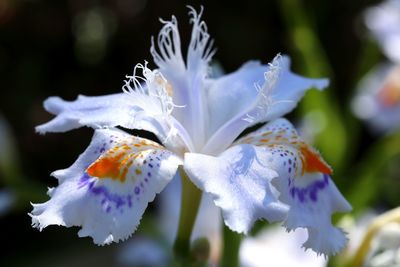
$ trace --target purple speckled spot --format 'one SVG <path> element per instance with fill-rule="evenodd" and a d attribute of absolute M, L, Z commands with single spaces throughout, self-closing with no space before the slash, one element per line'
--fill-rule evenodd
<path fill-rule="evenodd" d="M 140 189 L 137 185 L 134 190 L 134 191 L 136 195 L 140 194 Z"/>
<path fill-rule="evenodd" d="M 290 193 L 293 199 L 295 197 L 296 191 L 294 187 L 291 187 L 290 189 Z"/>
<path fill-rule="evenodd" d="M 109 206 L 106 208 L 106 212 L 109 213 L 111 211 L 111 207 Z"/>
<path fill-rule="evenodd" d="M 104 187 L 93 187 L 92 189 L 91 187 L 91 192 L 96 195 L 103 194 L 107 193 L 106 192 Z M 107 197 L 106 194 L 105 196 Z"/>
<path fill-rule="evenodd" d="M 289 174 L 290 172 L 291 174 L 291 170 L 292 170 L 290 166 L 288 169 Z"/>
<path fill-rule="evenodd" d="M 147 183 L 148 182 L 148 178 L 146 178 L 143 180 Z"/>
<path fill-rule="evenodd" d="M 131 208 L 132 206 L 132 196 L 130 195 L 129 194 L 127 198 L 128 200 L 128 207 Z"/>
<path fill-rule="evenodd" d="M 312 188 L 311 192 L 309 193 L 310 199 L 314 202 L 318 201 L 317 200 L 317 190 L 319 189 L 315 188 Z"/>
<path fill-rule="evenodd" d="M 147 174 L 148 177 L 151 177 L 151 173 L 149 171 Z"/>
<path fill-rule="evenodd" d="M 107 210 L 111 210 L 112 206 L 112 204 L 114 205 L 116 209 L 121 209 L 125 206 L 128 205 L 130 208 L 132 205 L 132 199 L 131 201 L 132 196 L 128 195 L 122 195 L 115 193 L 110 193 L 108 189 L 104 186 L 94 186 L 95 181 L 94 180 L 89 183 L 86 184 L 89 192 L 96 196 L 102 196 L 101 205 L 107 205 L 107 206 L 106 212 L 110 212 Z"/>
<path fill-rule="evenodd" d="M 288 161 L 289 165 L 293 164 L 292 163 L 292 160 L 290 158 Z"/>
<path fill-rule="evenodd" d="M 153 165 L 150 163 L 147 165 L 151 168 L 153 168 Z"/>

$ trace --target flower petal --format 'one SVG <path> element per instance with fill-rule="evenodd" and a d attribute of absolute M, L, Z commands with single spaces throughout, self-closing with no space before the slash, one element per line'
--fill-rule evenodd
<path fill-rule="evenodd" d="M 59 187 L 49 190 L 50 200 L 41 204 L 33 204 L 34 209 L 31 214 L 33 226 L 37 227 L 41 230 L 49 225 L 82 226 L 78 234 L 82 237 L 91 236 L 96 244 L 106 244 L 128 238 L 135 230 L 149 202 L 153 201 L 155 195 L 161 191 L 173 177 L 180 162 L 177 158 L 158 144 L 148 140 L 128 135 L 118 130 L 96 130 L 93 140 L 87 149 L 70 168 L 56 171 L 52 175 L 59 179 Z"/>
<path fill-rule="evenodd" d="M 209 156 L 201 154 L 189 153 L 185 153 L 184 165 L 185 171 L 193 182 L 204 191 L 211 194 L 215 204 L 222 209 L 225 224 L 233 230 L 242 233 L 247 233 L 253 224 L 257 219 L 264 218 L 270 221 L 284 220 L 286 213 L 286 206 L 277 201 L 277 193 L 269 182 L 278 174 L 274 171 L 265 167 L 268 161 L 259 157 L 259 153 L 251 146 L 247 145 L 238 145 L 227 150 L 218 157 Z"/>
<path fill-rule="evenodd" d="M 173 93 L 172 97 L 174 102 L 180 108 L 174 109 L 173 114 L 188 132 L 192 138 L 195 147 L 199 148 L 203 145 L 205 141 L 206 105 L 204 99 L 204 90 L 205 80 L 207 76 L 210 61 L 214 52 L 205 22 L 201 20 L 202 10 L 198 13 L 191 7 L 189 7 L 190 22 L 193 24 L 191 40 L 189 45 L 186 65 L 183 59 L 181 49 L 180 38 L 176 19 L 173 15 L 171 21 L 161 21 L 165 24 L 158 35 L 157 44 L 157 50 L 153 40 L 151 52 L 159 70 L 166 79 L 173 89 Z"/>
<path fill-rule="evenodd" d="M 210 135 L 215 132 L 225 123 L 237 115 L 247 110 L 254 101 L 257 95 L 254 85 L 263 81 L 264 77 L 264 73 L 268 70 L 268 65 L 263 65 L 257 61 L 249 61 L 241 66 L 238 70 L 230 74 L 224 75 L 217 79 L 210 81 L 210 87 L 207 91 L 207 99 L 209 116 L 210 116 L 208 133 Z"/>
<path fill-rule="evenodd" d="M 147 68 L 147 63 L 143 64 L 137 64 L 134 69 L 133 75 L 128 75 L 123 88 L 124 93 L 101 96 L 88 97 L 80 95 L 76 101 L 65 101 L 58 97 L 50 97 L 44 103 L 45 109 L 56 116 L 53 120 L 36 127 L 36 130 L 41 133 L 52 132 L 62 132 L 77 128 L 84 126 L 89 126 L 95 128 L 99 128 L 121 126 L 130 129 L 141 129 L 149 131 L 155 134 L 168 149 L 176 151 L 180 151 L 186 147 L 190 148 L 193 146 L 187 132 L 182 126 L 171 114 L 174 105 L 168 91 L 169 85 L 158 71 L 152 71 Z M 137 75 L 137 70 L 142 71 L 142 76 Z"/>
<path fill-rule="evenodd" d="M 113 127 L 119 125 L 129 128 L 130 124 L 132 123 L 133 105 L 130 103 L 127 95 L 122 93 L 109 95 L 90 97 L 79 95 L 76 101 L 66 101 L 58 97 L 49 97 L 44 103 L 44 108 L 49 112 L 57 116 L 49 122 L 36 127 L 36 130 L 41 133 L 52 132 L 62 132 L 77 128 L 84 126 L 89 126 L 95 128 L 106 127 L 104 126 Z"/>
<path fill-rule="evenodd" d="M 324 79 L 316 79 L 306 78 L 290 72 L 290 59 L 286 56 L 282 56 L 278 55 L 268 66 L 258 66 L 254 63 L 243 67 L 243 70 L 234 75 L 226 81 L 221 83 L 221 88 L 210 89 L 210 93 L 213 90 L 217 91 L 210 94 L 210 125 L 213 125 L 215 131 L 206 144 L 202 151 L 207 154 L 217 154 L 225 149 L 247 128 L 257 123 L 261 123 L 275 119 L 289 112 L 294 109 L 307 90 L 311 88 L 316 88 L 321 90 L 328 85 L 328 80 Z M 264 84 L 260 87 L 258 83 L 262 76 L 250 84 L 250 77 L 256 77 L 261 74 L 261 67 L 264 67 Z M 218 122 L 211 122 L 215 117 L 218 121 L 222 115 L 217 115 L 220 113 L 229 115 L 223 115 L 224 121 Z M 230 84 L 238 84 L 234 91 L 229 91 L 230 87 L 227 82 L 230 80 Z M 230 110 L 235 110 L 237 102 L 241 109 L 240 112 L 230 112 Z M 226 93 L 218 93 L 218 90 L 228 90 Z M 225 97 L 228 93 L 232 93 L 232 97 Z M 211 106 L 220 106 L 220 108 L 215 108 Z M 219 79 L 223 81 L 224 77 Z"/>
<path fill-rule="evenodd" d="M 331 214 L 337 211 L 345 212 L 351 210 L 351 206 L 349 204 L 340 193 L 329 176 L 332 172 L 331 169 L 314 149 L 301 140 L 294 128 L 286 119 L 278 119 L 266 125 L 259 130 L 244 137 L 238 140 L 236 144 L 253 144 L 260 155 L 260 157 L 269 158 L 268 167 L 278 172 L 279 176 L 272 180 L 272 184 L 280 193 L 279 200 L 290 207 L 287 217 L 284 222 L 285 227 L 290 230 L 300 227 L 307 228 L 309 235 L 308 240 L 304 243 L 304 247 L 312 249 L 318 253 L 328 255 L 337 253 L 343 247 L 346 242 L 346 238 L 341 230 L 334 227 L 331 222 Z"/>

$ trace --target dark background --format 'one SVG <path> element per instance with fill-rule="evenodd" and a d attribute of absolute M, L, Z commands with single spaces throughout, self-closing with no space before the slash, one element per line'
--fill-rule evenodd
<path fill-rule="evenodd" d="M 0 113 L 9 123 L 18 153 L 15 173 L 27 181 L 27 193 L 10 212 L 0 218 L 1 239 L 0 266 L 92 266 L 110 266 L 114 261 L 112 256 L 118 245 L 103 248 L 94 246 L 88 238 L 80 239 L 76 236 L 77 229 L 50 227 L 41 233 L 30 227 L 31 220 L 27 214 L 31 209 L 28 200 L 31 185 L 33 193 L 29 201 L 38 202 L 45 200 L 46 186 L 56 186 L 56 181 L 48 175 L 51 171 L 69 166 L 86 147 L 90 140 L 92 131 L 86 128 L 72 131 L 65 134 L 48 134 L 44 136 L 35 133 L 34 127 L 53 118 L 42 108 L 42 102 L 49 96 L 56 95 L 68 100 L 74 100 L 78 94 L 99 95 L 120 92 L 124 76 L 131 73 L 135 64 L 147 60 L 154 66 L 149 52 L 151 36 L 156 36 L 161 26 L 158 18 L 169 19 L 173 13 L 178 19 L 184 48 L 190 37 L 190 26 L 185 5 L 189 4 L 198 9 L 201 4 L 205 7 L 204 18 L 218 50 L 214 57 L 227 72 L 233 71 L 247 60 L 256 59 L 268 62 L 278 53 L 292 54 L 294 47 L 283 19 L 278 1 L 205 1 L 119 0 L 115 1 L 45 0 L 0 0 Z M 368 36 L 361 18 L 362 10 L 378 1 L 321 1 L 303 1 L 308 18 L 320 41 L 332 68 L 334 77 L 330 77 L 335 85 L 334 95 L 339 99 L 340 106 L 346 107 L 354 91 L 360 54 Z M 366 144 L 375 138 L 366 133 L 360 137 Z M 7 188 L 8 184 L 0 179 L 0 187 Z M 295 64 L 293 69 L 301 74 L 301 67 Z M 362 154 L 362 149 L 356 153 Z"/>

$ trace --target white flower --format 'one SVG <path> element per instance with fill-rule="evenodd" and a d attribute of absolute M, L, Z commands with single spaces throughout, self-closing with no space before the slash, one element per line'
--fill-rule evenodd
<path fill-rule="evenodd" d="M 369 72 L 361 81 L 358 86 L 358 91 L 352 102 L 352 109 L 356 116 L 363 120 L 367 121 L 372 130 L 376 132 L 386 132 L 396 130 L 400 127 L 400 65 L 395 65 L 391 63 L 380 64 Z"/>
<path fill-rule="evenodd" d="M 216 79 L 208 78 L 209 63 L 214 52 L 205 23 L 200 19 L 201 15 L 190 9 L 192 34 L 185 62 L 182 55 L 176 17 L 168 21 L 161 21 L 165 24 L 150 50 L 159 69 L 151 70 L 145 65 L 138 65 L 123 87 L 124 93 L 94 97 L 79 96 L 76 101 L 68 102 L 52 96 L 43 103 L 46 109 L 57 116 L 49 122 L 37 127 L 38 132 L 62 132 L 83 126 L 96 128 L 92 141 L 86 150 L 71 167 L 52 173 L 59 181 L 59 186 L 49 190 L 50 200 L 42 204 L 35 204 L 31 214 L 33 225 L 41 229 L 52 224 L 67 226 L 82 226 L 78 236 L 91 236 L 96 244 L 106 244 L 128 238 L 135 230 L 148 204 L 173 178 L 179 165 L 182 165 L 190 180 L 213 199 L 214 203 L 221 209 L 225 224 L 235 231 L 246 234 L 256 220 L 281 221 L 287 229 L 307 228 L 309 236 L 303 246 L 324 254 L 333 254 L 343 247 L 346 239 L 342 231 L 332 226 L 330 217 L 334 211 L 350 211 L 350 206 L 337 189 L 329 176 L 332 171 L 315 150 L 302 141 L 293 127 L 287 120 L 278 118 L 294 109 L 306 90 L 312 87 L 323 89 L 329 83 L 324 79 L 307 79 L 292 73 L 289 69 L 289 59 L 285 56 L 277 56 L 272 63 L 265 65 L 255 61 L 247 63 L 235 72 Z M 153 132 L 163 145 L 127 134 L 115 126 L 131 129 L 142 129 Z M 270 121 L 257 131 L 235 141 L 242 132 L 249 127 Z M 142 71 L 143 77 L 137 75 L 137 71 Z"/>
<path fill-rule="evenodd" d="M 387 0 L 379 5 L 369 8 L 365 13 L 365 23 L 381 46 L 383 51 L 390 61 L 379 65 L 373 68 L 358 85 L 358 91 L 352 102 L 353 111 L 357 117 L 367 121 L 374 132 L 384 132 L 397 130 L 400 125 L 400 29 L 398 25 L 400 25 L 400 0 Z"/>
<path fill-rule="evenodd" d="M 241 244 L 240 249 L 240 261 L 242 267 L 253 267 L 276 266 L 316 267 L 325 267 L 327 262 L 326 258 L 320 257 L 315 257 L 311 251 L 302 251 L 299 245 L 307 238 L 307 231 L 303 229 L 299 229 L 295 230 L 290 239 L 283 230 L 276 227 L 269 227 L 271 228 L 264 229 L 254 237 L 246 237 Z"/>
<path fill-rule="evenodd" d="M 365 16 L 366 25 L 371 31 L 386 55 L 390 59 L 394 62 L 400 63 L 400 29 L 398 25 L 400 25 L 400 0 L 388 0 L 376 6 L 370 8 L 366 11 Z"/>

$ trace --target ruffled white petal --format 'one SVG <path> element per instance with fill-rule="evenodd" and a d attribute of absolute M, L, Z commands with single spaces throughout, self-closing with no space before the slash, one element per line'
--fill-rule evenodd
<path fill-rule="evenodd" d="M 39 133 L 53 132 L 62 132 L 77 128 L 84 126 L 89 126 L 94 128 L 109 127 L 120 125 L 127 128 L 132 128 L 133 121 L 134 107 L 126 94 L 121 93 L 109 95 L 89 97 L 81 95 L 74 101 L 66 101 L 58 97 L 49 97 L 44 103 L 44 108 L 52 114 L 57 116 L 50 121 L 35 128 Z"/>
<path fill-rule="evenodd" d="M 123 88 L 124 93 L 110 95 L 89 97 L 80 95 L 76 101 L 65 101 L 58 97 L 50 97 L 44 103 L 45 109 L 51 113 L 57 116 L 50 121 L 35 128 L 39 133 L 54 132 L 62 132 L 85 126 L 96 128 L 104 128 L 120 126 L 130 129 L 141 129 L 149 131 L 155 134 L 165 146 L 174 151 L 179 151 L 192 148 L 193 146 L 187 132 L 182 126 L 171 114 L 174 107 L 170 93 L 169 85 L 162 75 L 156 70 L 152 71 L 147 68 L 147 63 L 143 64 L 137 64 L 132 75 L 128 75 Z M 137 73 L 138 70 L 142 72 L 139 76 Z"/>
<path fill-rule="evenodd" d="M 209 156 L 201 154 L 189 153 L 185 153 L 184 165 L 185 171 L 193 182 L 200 188 L 207 193 L 211 194 L 215 204 L 222 209 L 224 221 L 227 226 L 233 230 L 242 233 L 247 233 L 256 220 L 263 218 L 269 221 L 277 221 L 285 218 L 287 209 L 286 205 L 282 204 L 277 200 L 278 194 L 271 185 L 272 178 L 276 177 L 277 173 L 267 167 L 269 158 L 260 158 L 259 154 L 252 146 L 246 145 L 241 145 L 230 148 L 218 157 Z"/>
<path fill-rule="evenodd" d="M 269 121 L 280 117 L 294 109 L 307 90 L 311 88 L 324 89 L 328 84 L 328 80 L 324 79 L 316 79 L 306 78 L 290 72 L 290 58 L 278 55 L 268 66 L 265 66 L 264 81 L 263 85 L 258 84 L 259 80 L 253 81 L 253 85 L 247 84 L 248 80 L 243 83 L 243 86 L 249 85 L 231 93 L 241 92 L 236 98 L 242 98 L 246 105 L 241 104 L 242 110 L 234 112 L 234 117 L 226 118 L 224 122 L 209 139 L 201 152 L 209 154 L 218 154 L 231 144 L 246 128 L 258 123 Z M 236 102 L 223 100 L 222 99 L 220 104 L 217 97 L 211 101 L 212 105 L 221 105 L 222 107 L 218 109 L 211 107 L 209 109 L 215 112 L 224 113 L 226 109 L 228 114 L 233 115 L 229 110 L 235 110 Z M 236 79 L 247 79 L 249 75 L 254 75 L 248 70 L 253 69 L 256 77 L 260 71 L 259 67 L 252 64 L 237 75 L 232 75 L 232 84 L 241 84 Z M 210 111 L 210 121 L 213 118 L 220 118 L 221 115 L 216 115 Z M 216 94 L 213 96 L 224 96 L 224 94 Z M 231 88 L 222 88 L 219 90 L 228 90 Z M 218 125 L 218 123 L 210 123 L 210 125 Z"/>
<path fill-rule="evenodd" d="M 334 227 L 331 222 L 331 216 L 335 211 L 343 212 L 348 211 L 352 208 L 337 189 L 330 177 L 331 169 L 323 160 L 318 153 L 301 140 L 294 128 L 287 120 L 279 119 L 265 125 L 259 130 L 237 141 L 238 144 L 253 144 L 260 157 L 269 158 L 267 166 L 280 174 L 272 180 L 272 184 L 280 193 L 279 200 L 289 206 L 288 216 L 284 221 L 284 225 L 289 231 L 300 227 L 307 228 L 309 236 L 303 247 L 312 249 L 320 254 L 331 255 L 337 253 L 346 244 L 346 238 L 342 231 Z"/>
<path fill-rule="evenodd" d="M 57 171 L 52 174 L 59 180 L 59 187 L 49 190 L 50 200 L 41 204 L 33 204 L 34 209 L 31 214 L 33 225 L 41 230 L 49 225 L 78 226 L 82 227 L 78 234 L 82 237 L 87 236 L 92 237 L 95 243 L 101 245 L 126 239 L 135 231 L 144 212 L 149 202 L 153 201 L 155 195 L 163 189 L 173 177 L 180 162 L 177 158 L 158 144 L 148 140 L 130 136 L 119 130 L 108 130 L 97 130 L 89 147 L 70 168 Z"/>

